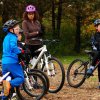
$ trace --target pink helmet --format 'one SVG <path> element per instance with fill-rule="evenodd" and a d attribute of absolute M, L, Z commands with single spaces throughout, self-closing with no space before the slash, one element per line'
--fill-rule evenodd
<path fill-rule="evenodd" d="M 28 5 L 26 8 L 26 12 L 32 12 L 36 11 L 36 10 L 35 6 L 31 5 Z"/>

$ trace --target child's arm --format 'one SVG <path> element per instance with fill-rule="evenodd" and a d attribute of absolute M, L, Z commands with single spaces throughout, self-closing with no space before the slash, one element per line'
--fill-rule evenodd
<path fill-rule="evenodd" d="M 18 48 L 17 43 L 17 37 L 13 37 L 15 38 L 10 38 L 10 40 L 11 52 L 12 52 L 16 54 L 22 53 L 20 52 L 22 51 Z"/>

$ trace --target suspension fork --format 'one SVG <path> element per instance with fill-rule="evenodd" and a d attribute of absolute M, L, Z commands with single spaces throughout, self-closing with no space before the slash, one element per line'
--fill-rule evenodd
<path fill-rule="evenodd" d="M 29 81 L 29 79 L 26 71 L 24 71 L 25 79 L 26 84 L 29 89 L 32 89 L 32 87 Z"/>
<path fill-rule="evenodd" d="M 45 53 L 44 56 L 45 66 L 47 70 L 48 75 L 51 75 L 48 64 L 49 62 L 48 63 L 48 58 Z"/>

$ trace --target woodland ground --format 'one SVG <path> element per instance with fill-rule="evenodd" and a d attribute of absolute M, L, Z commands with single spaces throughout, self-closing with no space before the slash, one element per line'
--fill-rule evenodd
<path fill-rule="evenodd" d="M 98 75 L 97 71 L 95 71 L 94 76 L 91 77 L 85 81 L 81 87 L 77 88 L 73 88 L 68 85 L 66 77 L 65 78 L 65 82 L 63 88 L 57 93 L 55 93 L 51 94 L 53 93 L 48 93 L 40 100 L 100 100 L 100 91 L 98 88 L 97 90 L 98 82 Z M 72 60 L 72 56 L 71 58 L 67 57 L 70 59 L 67 59 L 67 62 L 69 63 L 64 63 L 64 61 L 66 62 L 65 58 L 64 60 L 61 59 L 63 63 L 65 70 L 66 73 L 69 64 L 74 58 L 75 60 L 75 56 Z M 27 94 L 23 97 L 28 98 L 27 100 L 33 100 L 32 97 L 28 97 Z"/>
<path fill-rule="evenodd" d="M 94 76 L 91 77 L 85 81 L 81 87 L 77 88 L 73 88 L 69 86 L 66 79 L 65 78 L 65 83 L 62 89 L 57 93 L 51 94 L 53 93 L 48 93 L 40 100 L 100 100 L 100 91 L 98 88 L 97 90 L 98 82 L 97 76 L 98 77 L 97 71 L 95 71 Z M 66 72 L 67 68 L 66 70 L 66 66 L 67 66 L 69 65 L 64 65 L 65 71 Z M 29 98 L 29 100 L 34 100 L 31 98 Z"/>
<path fill-rule="evenodd" d="M 66 79 L 65 78 L 65 83 L 62 89 L 62 91 L 61 89 L 58 93 L 54 94 L 51 94 L 49 93 L 46 95 L 45 96 L 42 100 L 100 100 L 100 91 L 98 88 L 97 90 L 98 82 L 97 76 L 98 77 L 97 71 L 95 71 L 94 76 L 91 77 L 85 81 L 81 87 L 77 88 L 73 88 L 69 86 Z M 66 64 L 65 67 L 66 68 Z M 66 71 L 66 69 L 64 70 Z"/>

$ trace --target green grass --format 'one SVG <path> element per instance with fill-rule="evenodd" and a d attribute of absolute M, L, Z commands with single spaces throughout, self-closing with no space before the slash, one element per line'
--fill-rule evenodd
<path fill-rule="evenodd" d="M 86 59 L 87 61 L 88 57 L 87 55 L 77 55 L 73 56 L 60 56 L 56 58 L 60 59 L 63 64 L 69 64 L 74 60 L 78 58 L 79 58 L 85 61 Z"/>

